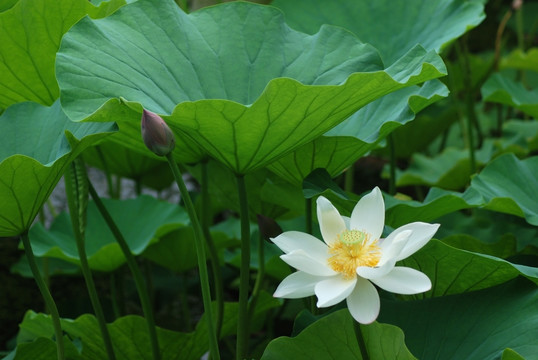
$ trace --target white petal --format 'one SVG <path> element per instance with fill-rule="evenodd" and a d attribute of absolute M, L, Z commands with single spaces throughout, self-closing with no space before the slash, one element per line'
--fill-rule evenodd
<path fill-rule="evenodd" d="M 297 249 L 287 254 L 280 256 L 282 260 L 286 262 L 289 265 L 297 269 L 298 270 L 303 271 L 312 275 L 321 276 L 331 276 L 337 274 L 332 268 L 330 268 L 327 261 L 328 253 L 326 254 L 325 258 L 322 258 L 311 256 L 311 254 L 301 249 Z"/>
<path fill-rule="evenodd" d="M 395 230 L 393 233 L 397 233 L 408 230 L 413 231 L 407 242 L 405 246 L 400 253 L 396 258 L 397 261 L 404 259 L 408 257 L 413 254 L 425 245 L 433 236 L 439 227 L 439 224 L 432 224 L 420 222 L 416 222 L 407 224 Z"/>
<path fill-rule="evenodd" d="M 350 229 L 363 231 L 371 235 L 371 241 L 379 239 L 383 231 L 385 215 L 385 210 L 383 197 L 378 187 L 375 187 L 370 193 L 362 197 L 355 207 L 351 215 Z"/>
<path fill-rule="evenodd" d="M 357 268 L 356 273 L 361 277 L 367 279 L 373 279 L 382 277 L 392 271 L 395 265 L 396 261 L 393 259 L 387 261 L 381 266 L 372 267 L 362 266 Z"/>
<path fill-rule="evenodd" d="M 425 274 L 415 269 L 404 267 L 395 267 L 392 271 L 383 277 L 372 279 L 371 281 L 383 289 L 390 292 L 407 295 L 421 293 L 431 289 L 431 281 Z"/>
<path fill-rule="evenodd" d="M 347 298 L 347 305 L 350 312 L 354 319 L 360 323 L 365 324 L 372 323 L 378 316 L 380 308 L 380 301 L 378 293 L 375 287 L 367 280 L 358 278 L 357 283 L 352 293 Z"/>
<path fill-rule="evenodd" d="M 396 231 L 390 234 L 387 238 L 382 240 L 379 245 L 382 251 L 382 255 L 379 261 L 378 266 L 383 266 L 387 262 L 392 260 L 398 258 L 402 250 L 406 245 L 410 238 L 412 231 L 410 230 L 403 230 L 405 231 L 400 231 L 394 235 L 393 235 Z"/>
<path fill-rule="evenodd" d="M 347 229 L 345 223 L 343 219 L 340 215 L 337 209 L 333 206 L 331 202 L 321 195 L 317 200 L 317 215 L 320 226 L 321 233 L 324 240 L 328 245 L 333 243 L 338 238 L 336 237 Z"/>
<path fill-rule="evenodd" d="M 314 295 L 314 288 L 317 282 L 318 282 L 322 279 L 325 279 L 302 272 L 298 271 L 286 277 L 279 285 L 273 295 L 274 297 L 293 298 L 300 298 L 309 296 Z"/>
<path fill-rule="evenodd" d="M 340 302 L 346 298 L 353 290 L 355 286 L 357 279 L 356 277 L 350 280 L 346 280 L 339 276 L 335 276 L 317 283 L 315 287 L 315 293 L 318 299 L 317 307 L 326 307 L 334 305 Z"/>
<path fill-rule="evenodd" d="M 318 254 L 312 256 L 323 256 L 327 253 L 328 249 L 327 245 L 322 241 L 311 235 L 306 233 L 295 231 L 287 231 L 274 238 L 271 239 L 283 252 L 288 253 L 295 250 L 300 249 L 306 250 L 312 254 Z"/>

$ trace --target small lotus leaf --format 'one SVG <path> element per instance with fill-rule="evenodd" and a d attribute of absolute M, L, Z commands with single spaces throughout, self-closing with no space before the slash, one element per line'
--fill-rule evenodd
<path fill-rule="evenodd" d="M 517 82 L 513 80 L 505 73 L 496 73 L 489 78 L 483 86 L 481 90 L 483 99 L 485 101 L 498 103 L 508 105 L 514 107 L 535 118 L 538 118 L 538 89 L 531 90 L 527 90 L 521 82 Z"/>
<path fill-rule="evenodd" d="M 113 123 L 72 123 L 62 111 L 59 102 L 55 102 L 50 108 L 34 103 L 27 102 L 10 106 L 0 117 L 0 128 L 4 139 L 0 143 L 0 236 L 16 236 L 29 228 L 38 212 L 60 179 L 69 163 L 85 149 L 118 129 Z"/>

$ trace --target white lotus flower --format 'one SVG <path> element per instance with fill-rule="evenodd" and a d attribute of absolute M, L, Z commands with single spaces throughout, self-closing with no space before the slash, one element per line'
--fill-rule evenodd
<path fill-rule="evenodd" d="M 400 294 L 415 294 L 431 290 L 431 280 L 420 271 L 407 267 L 395 266 L 397 261 L 407 258 L 425 245 L 437 231 L 439 224 L 416 222 L 405 225 L 397 229 L 384 239 L 380 239 L 384 226 L 385 209 L 381 191 L 377 187 L 358 202 L 349 218 L 341 216 L 336 208 L 324 197 L 317 198 L 317 212 L 321 232 L 324 242 L 311 235 L 295 231 L 285 232 L 272 240 L 285 254 L 280 257 L 288 264 L 299 270 L 285 278 L 275 291 L 274 297 L 299 298 L 316 294 L 318 307 L 329 307 L 346 299 L 348 308 L 352 316 L 360 323 L 367 324 L 372 322 L 377 318 L 380 308 L 380 299 L 374 284 L 387 291 Z"/>

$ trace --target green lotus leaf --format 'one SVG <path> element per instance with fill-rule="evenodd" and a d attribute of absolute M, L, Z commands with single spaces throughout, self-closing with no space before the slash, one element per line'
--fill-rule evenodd
<path fill-rule="evenodd" d="M 415 298 L 438 297 L 474 291 L 498 285 L 520 276 L 524 276 L 538 284 L 538 268 L 514 264 L 502 259 L 487 255 L 454 248 L 437 240 L 431 240 L 426 246 L 410 257 L 400 262 L 401 265 L 418 269 L 427 275 L 432 283 L 432 289 L 425 293 L 409 296 Z"/>
<path fill-rule="evenodd" d="M 59 102 L 54 103 L 50 108 L 34 103 L 27 102 L 10 106 L 0 117 L 0 127 L 3 139 L 0 145 L 0 237 L 18 235 L 29 228 L 38 212 L 62 176 L 67 166 L 85 149 L 118 129 L 113 123 L 87 123 L 83 124 L 71 122 L 62 111 Z"/>
<path fill-rule="evenodd" d="M 523 357 L 513 350 L 509 348 L 508 348 L 503 351 L 501 360 L 526 360 Z"/>
<path fill-rule="evenodd" d="M 503 137 L 496 143 L 507 152 L 512 152 L 519 157 L 528 155 L 528 153 L 538 150 L 538 121 L 511 120 L 503 123 Z"/>
<path fill-rule="evenodd" d="M 415 118 L 416 113 L 448 94 L 446 87 L 438 81 L 429 81 L 421 87 L 416 86 L 405 88 L 385 96 L 365 106 L 346 120 L 320 137 L 289 154 L 282 157 L 267 166 L 270 170 L 293 184 L 300 184 L 313 171 L 318 168 L 324 168 L 334 178 L 358 159 L 370 151 L 379 147 L 379 142 L 395 129 Z"/>
<path fill-rule="evenodd" d="M 139 115 L 115 119 L 121 128 L 128 123 L 131 130 L 126 136 L 139 139 L 140 106 L 163 115 L 168 124 L 180 139 L 189 139 L 235 172 L 243 174 L 265 165 L 295 148 L 316 138 L 370 102 L 390 92 L 445 75 L 445 67 L 438 56 L 419 47 L 414 49 L 392 66 L 384 70 L 377 51 L 370 46 L 359 42 L 351 33 L 339 28 L 325 26 L 316 34 L 311 36 L 288 29 L 280 11 L 273 8 L 244 2 L 224 4 L 185 15 L 172 1 L 151 0 L 129 4 L 107 18 L 99 20 L 83 19 L 64 36 L 56 64 L 62 104 L 72 119 L 102 120 L 105 116 L 97 111 L 112 111 L 120 105 L 119 97 Z M 182 159 L 182 151 L 179 147 L 174 153 L 177 159 Z"/>
<path fill-rule="evenodd" d="M 382 301 L 379 321 L 388 322 L 401 328 L 405 334 L 406 344 L 411 352 L 421 359 L 451 360 L 455 359 L 478 360 L 492 360 L 499 359 L 506 348 L 511 348 L 526 359 L 535 359 L 538 352 L 538 345 L 534 331 L 538 326 L 538 290 L 535 284 L 525 279 L 519 278 L 495 287 L 474 292 L 450 296 L 413 301 Z"/>
<path fill-rule="evenodd" d="M 353 320 L 346 308 L 333 313 L 324 317 L 310 325 L 295 337 L 280 337 L 270 341 L 260 360 L 295 359 L 301 360 L 314 359 L 363 359 L 359 348 L 354 330 Z M 370 359 L 389 359 L 408 360 L 416 359 L 409 351 L 405 345 L 403 332 L 397 326 L 375 322 L 368 325 L 362 325 L 361 329 Z"/>
<path fill-rule="evenodd" d="M 501 69 L 508 68 L 512 68 L 524 70 L 530 70 L 538 72 L 538 48 L 531 48 L 526 53 L 518 49 L 515 50 L 506 57 L 501 60 L 500 67 Z"/>
<path fill-rule="evenodd" d="M 135 199 L 125 200 L 102 199 L 104 203 L 123 235 L 133 254 L 137 255 L 142 253 L 155 239 L 189 223 L 188 215 L 184 209 L 176 205 L 160 201 L 152 197 L 143 195 Z M 112 271 L 125 263 L 125 259 L 120 248 L 94 203 L 90 201 L 87 212 L 87 222 L 85 238 L 86 251 L 90 268 L 100 271 Z M 79 265 L 79 258 L 69 217 L 67 213 L 62 213 L 55 220 L 47 232 L 41 224 L 37 224 L 31 228 L 29 235 L 35 255 L 59 258 Z"/>
<path fill-rule="evenodd" d="M 387 1 L 373 2 L 349 0 L 325 1 L 316 1 L 295 0 L 288 1 L 276 0 L 272 4 L 282 9 L 291 26 L 308 33 L 314 33 L 324 23 L 339 25 L 351 31 L 364 41 L 374 45 L 379 51 L 386 64 L 391 64 L 417 44 L 420 44 L 429 50 L 439 51 L 449 43 L 484 20 L 483 4 L 458 1 L 425 1 L 417 0 L 410 3 L 392 4 Z M 381 140 L 397 127 L 414 119 L 417 112 L 448 94 L 447 88 L 434 82 L 425 84 L 420 91 L 415 94 L 401 90 L 386 96 L 368 105 L 324 136 L 270 165 L 272 171 L 289 181 L 299 183 L 311 171 L 318 167 L 325 167 L 332 176 L 336 176 L 357 159 L 378 146 L 376 142 Z M 414 132 L 401 141 L 396 141 L 396 147 L 419 142 L 423 139 Z M 418 95 L 430 101 L 419 106 L 416 104 Z M 408 99 L 411 95 L 415 96 L 415 105 Z M 354 135 L 357 139 L 345 137 Z M 432 17 L 438 21 L 432 22 Z"/>
<path fill-rule="evenodd" d="M 18 0 L 0 0 L 0 12 L 2 12 L 9 9 L 15 5 L 15 2 L 16 4 Z"/>
<path fill-rule="evenodd" d="M 107 325 L 115 352 L 118 359 L 126 360 L 151 358 L 151 346 L 147 332 L 147 324 L 143 317 L 130 315 L 119 318 Z M 157 327 L 157 334 L 161 351 L 162 359 L 199 360 L 209 349 L 206 323 L 204 314 L 197 325 L 195 330 L 191 332 L 180 332 L 167 330 Z M 73 320 L 69 319 L 62 319 L 62 330 L 70 336 L 65 338 L 66 347 L 71 350 L 76 343 L 79 350 L 76 357 L 69 353 L 70 358 L 85 360 L 103 359 L 107 358 L 97 321 L 93 315 L 85 314 Z M 51 339 L 53 335 L 52 323 L 49 315 L 28 311 L 19 327 L 20 331 L 17 337 L 17 353 L 20 348 L 26 347 L 26 353 L 33 354 L 43 350 L 55 354 L 55 344 Z M 257 329 L 261 319 L 265 318 L 267 311 L 280 305 L 280 301 L 269 294 L 261 291 L 251 324 L 253 330 Z M 228 336 L 235 333 L 237 326 L 237 319 L 238 303 L 225 303 L 222 336 Z M 37 359 L 48 360 L 50 357 Z M 48 341 L 43 344 L 44 339 Z"/>
<path fill-rule="evenodd" d="M 508 105 L 514 107 L 535 118 L 538 118 L 538 89 L 531 90 L 527 90 L 521 82 L 517 82 L 513 80 L 505 73 L 496 73 L 487 80 L 482 87 L 481 92 L 484 101 L 493 102 Z"/>
<path fill-rule="evenodd" d="M 533 225 L 538 225 L 538 207 L 536 201 L 536 194 L 538 194 L 538 155 L 524 160 L 519 160 L 512 154 L 506 154 L 497 158 L 491 162 L 483 169 L 481 173 L 472 179 L 470 191 L 474 191 L 483 198 L 484 208 L 491 210 L 516 215 L 525 218 L 527 222 Z"/>
<path fill-rule="evenodd" d="M 471 194 L 449 191 L 433 187 L 431 188 L 423 202 L 420 202 L 408 199 L 404 200 L 389 196 L 385 196 L 386 216 L 385 223 L 395 228 L 416 221 L 431 222 L 445 215 L 464 209 L 472 208 L 481 204 L 481 199 Z"/>
<path fill-rule="evenodd" d="M 469 158 L 469 151 L 460 149 L 450 148 L 446 148 L 439 154 L 433 157 L 429 157 L 419 153 L 414 154 L 411 159 L 410 166 L 405 170 L 396 169 L 396 185 L 400 187 L 412 185 L 425 185 L 438 187 L 449 190 L 456 190 L 463 189 L 469 182 L 472 174 L 471 165 Z M 490 160 L 494 152 L 493 141 L 486 141 L 481 149 L 475 152 L 475 158 L 478 166 L 482 166 Z M 387 169 L 384 173 L 389 173 Z"/>
<path fill-rule="evenodd" d="M 146 321 L 141 317 L 132 315 L 119 318 L 112 323 L 107 325 L 115 352 L 118 359 L 142 359 L 151 358 L 151 347 L 147 331 Z M 69 350 L 75 349 L 75 344 L 77 344 L 78 351 L 68 353 L 69 358 L 84 360 L 105 359 L 107 356 L 96 318 L 92 315 L 85 314 L 73 320 L 69 319 L 61 319 L 63 331 L 69 335 L 65 342 Z M 46 350 L 48 357 L 35 357 L 44 360 L 54 358 L 56 353 L 55 344 L 52 340 L 53 330 L 49 315 L 28 311 L 20 325 L 20 331 L 17 337 L 17 354 L 15 359 L 19 359 L 19 349 L 24 349 L 26 353 L 31 354 Z M 178 355 L 183 348 L 192 343 L 194 337 L 193 333 L 176 332 L 160 328 L 156 328 L 163 359 L 172 359 L 183 358 Z M 20 359 L 30 359 L 21 355 Z M 193 359 L 193 357 L 186 357 L 183 359 Z"/>
<path fill-rule="evenodd" d="M 510 247 L 515 243 L 515 253 L 520 253 L 533 248 L 537 248 L 536 240 L 538 237 L 538 228 L 527 223 L 524 218 L 518 218 L 511 215 L 498 212 L 494 212 L 483 209 L 474 209 L 470 216 L 459 212 L 452 213 L 439 219 L 441 226 L 436 234 L 437 238 L 442 239 L 450 245 L 466 250 L 484 253 L 500 257 L 505 257 L 485 250 L 480 250 L 478 245 L 473 244 L 476 238 L 486 246 L 502 248 L 503 244 Z M 458 237 L 472 238 L 468 242 L 464 243 L 458 239 Z"/>
<path fill-rule="evenodd" d="M 485 19 L 484 5 L 476 1 L 446 0 L 415 0 L 403 2 L 396 2 L 389 0 L 379 0 L 374 2 L 365 0 L 335 0 L 331 1 L 317 0 L 273 0 L 272 5 L 282 9 L 286 15 L 286 21 L 295 29 L 309 33 L 315 33 L 322 24 L 328 24 L 342 26 L 355 34 L 363 41 L 374 45 L 380 52 L 382 57 L 386 64 L 391 64 L 416 45 L 421 44 L 424 48 L 440 51 L 447 45 L 467 31 L 481 23 Z"/>
<path fill-rule="evenodd" d="M 457 234 L 442 239 L 442 242 L 452 247 L 476 253 L 484 254 L 503 259 L 506 259 L 517 254 L 517 242 L 515 238 L 510 236 L 502 236 L 500 241 L 493 243 L 487 243 L 479 239 L 469 235 L 463 234 Z M 490 239 L 486 240 L 490 242 Z"/>
<path fill-rule="evenodd" d="M 101 4 L 98 8 L 86 0 L 20 0 L 10 9 L 0 14 L 0 37 L 2 41 L 0 52 L 0 108 L 5 108 L 17 102 L 32 101 L 45 105 L 50 105 L 60 96 L 54 70 L 54 63 L 61 39 L 71 26 L 86 15 L 96 18 L 106 16 L 124 4 L 125 0 L 112 0 Z"/>

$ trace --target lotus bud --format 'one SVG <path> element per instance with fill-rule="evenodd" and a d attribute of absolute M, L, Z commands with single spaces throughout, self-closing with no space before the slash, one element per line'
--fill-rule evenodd
<path fill-rule="evenodd" d="M 143 110 L 141 121 L 141 131 L 143 140 L 148 149 L 159 156 L 165 156 L 172 152 L 175 146 L 175 138 L 172 131 L 160 116 L 150 111 Z"/>

